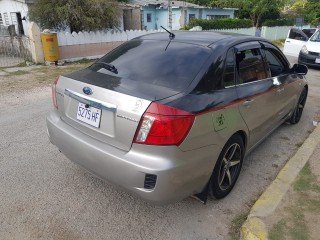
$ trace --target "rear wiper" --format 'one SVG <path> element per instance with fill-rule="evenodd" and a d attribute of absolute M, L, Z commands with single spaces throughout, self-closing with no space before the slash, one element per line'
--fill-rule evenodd
<path fill-rule="evenodd" d="M 95 64 L 99 65 L 103 65 L 103 67 L 107 70 L 112 72 L 116 74 L 118 74 L 118 72 L 117 68 L 113 65 L 109 63 L 101 62 L 95 62 L 91 65 L 97 65 Z"/>

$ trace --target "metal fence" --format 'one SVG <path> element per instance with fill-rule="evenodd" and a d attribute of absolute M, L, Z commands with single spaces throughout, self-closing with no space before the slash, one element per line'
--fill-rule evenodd
<path fill-rule="evenodd" d="M 30 40 L 28 37 L 24 36 L 16 36 L 0 35 L 0 68 L 3 67 L 9 67 L 14 66 L 25 63 L 27 61 L 31 61 L 32 59 L 30 49 Z"/>

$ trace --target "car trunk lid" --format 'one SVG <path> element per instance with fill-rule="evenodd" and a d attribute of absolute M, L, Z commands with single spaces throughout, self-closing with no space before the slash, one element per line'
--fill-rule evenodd
<path fill-rule="evenodd" d="M 141 98 L 132 96 L 78 81 L 62 76 L 61 76 L 58 82 L 56 90 L 57 92 L 58 110 L 62 120 L 71 126 L 77 129 L 83 133 L 93 138 L 128 152 L 131 147 L 133 139 L 141 117 L 151 102 L 151 101 Z M 90 88 L 92 92 L 91 96 L 84 93 L 84 88 Z M 94 112 L 93 117 L 82 111 L 85 111 L 86 107 L 92 112 Z"/>

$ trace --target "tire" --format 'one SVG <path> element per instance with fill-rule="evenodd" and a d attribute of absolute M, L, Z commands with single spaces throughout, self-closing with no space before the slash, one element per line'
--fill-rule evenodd
<path fill-rule="evenodd" d="M 297 124 L 300 121 L 303 111 L 307 97 L 307 90 L 308 89 L 304 88 L 300 95 L 298 102 L 294 110 L 292 115 L 289 120 L 289 123 L 293 124 Z"/>
<path fill-rule="evenodd" d="M 237 133 L 231 137 L 225 145 L 221 152 L 217 161 L 211 177 L 209 183 L 209 194 L 213 197 L 217 199 L 223 198 L 229 194 L 234 186 L 237 180 L 240 173 L 244 156 L 244 152 L 245 150 L 243 140 Z"/>

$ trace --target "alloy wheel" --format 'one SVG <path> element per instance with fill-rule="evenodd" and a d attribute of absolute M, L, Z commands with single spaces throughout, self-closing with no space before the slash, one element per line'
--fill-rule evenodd
<path fill-rule="evenodd" d="M 226 190 L 232 186 L 232 185 L 236 179 L 236 178 L 241 167 L 241 155 L 242 157 L 241 149 L 240 145 L 237 143 L 233 143 L 226 151 L 222 161 L 219 173 L 218 182 L 219 180 L 219 186 L 221 190 Z"/>

